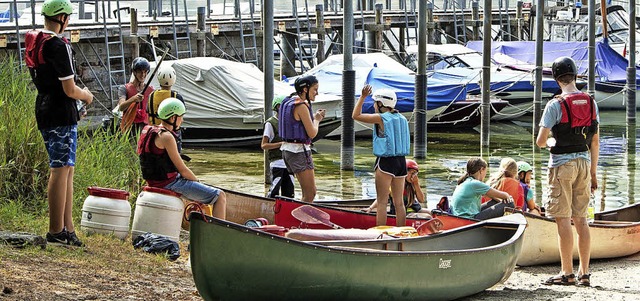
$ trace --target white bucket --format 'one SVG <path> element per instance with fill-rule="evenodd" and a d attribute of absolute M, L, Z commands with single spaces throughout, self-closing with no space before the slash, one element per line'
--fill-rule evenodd
<path fill-rule="evenodd" d="M 111 234 L 119 238 L 124 240 L 128 234 L 131 211 L 131 207 L 128 201 L 129 193 L 123 190 L 95 187 L 88 187 L 89 195 L 84 202 L 82 210 L 81 229 L 88 234 L 96 233 L 103 234 Z"/>
<path fill-rule="evenodd" d="M 148 232 L 155 234 L 164 236 L 178 243 L 181 227 L 184 205 L 178 194 L 168 190 L 154 187 L 144 187 L 137 199 L 133 222 L 131 232 L 133 241 L 138 236 Z"/>

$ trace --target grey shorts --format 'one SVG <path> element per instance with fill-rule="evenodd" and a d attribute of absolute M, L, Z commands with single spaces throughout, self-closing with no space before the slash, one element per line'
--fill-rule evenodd
<path fill-rule="evenodd" d="M 306 151 L 297 153 L 286 151 L 282 151 L 284 161 L 286 166 L 289 173 L 296 174 L 302 172 L 306 170 L 313 170 L 314 168 L 313 160 L 311 155 L 311 151 L 305 150 Z"/>

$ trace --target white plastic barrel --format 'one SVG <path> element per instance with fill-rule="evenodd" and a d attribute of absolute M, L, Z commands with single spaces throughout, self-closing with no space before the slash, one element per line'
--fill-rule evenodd
<path fill-rule="evenodd" d="M 131 206 L 128 201 L 129 193 L 123 190 L 95 187 L 88 187 L 89 195 L 84 202 L 82 210 L 81 229 L 86 233 L 112 234 L 117 237 L 124 240 L 128 234 L 131 211 Z"/>
<path fill-rule="evenodd" d="M 183 202 L 179 197 L 180 195 L 169 190 L 146 186 L 137 198 L 132 227 L 131 232 L 132 236 L 132 240 L 138 236 L 148 232 L 155 234 L 164 236 L 178 243 L 181 226 L 183 211 Z"/>

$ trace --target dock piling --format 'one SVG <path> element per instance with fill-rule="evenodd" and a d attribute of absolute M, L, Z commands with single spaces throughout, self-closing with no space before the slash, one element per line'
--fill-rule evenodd
<path fill-rule="evenodd" d="M 322 63 L 325 59 L 325 55 L 324 48 L 325 50 L 324 40 L 326 33 L 324 25 L 324 12 L 322 4 L 316 4 L 316 18 L 317 40 L 317 47 L 316 56 L 317 64 Z"/>
<path fill-rule="evenodd" d="M 473 36 L 473 40 L 479 40 L 479 29 L 480 25 L 479 14 L 479 5 L 478 0 L 474 0 L 471 5 L 472 9 L 472 14 L 473 22 L 472 20 Z"/>
<path fill-rule="evenodd" d="M 131 52 L 133 57 L 137 57 L 140 56 L 140 50 L 138 36 L 138 26 L 137 9 L 135 8 L 130 8 L 130 35 L 131 39 L 130 42 L 131 48 Z"/>
<path fill-rule="evenodd" d="M 205 13 L 206 7 L 197 7 L 197 14 L 196 33 L 197 31 L 196 40 L 196 56 L 201 57 L 205 57 L 205 42 L 204 38 L 205 28 L 205 18 L 206 14 Z"/>

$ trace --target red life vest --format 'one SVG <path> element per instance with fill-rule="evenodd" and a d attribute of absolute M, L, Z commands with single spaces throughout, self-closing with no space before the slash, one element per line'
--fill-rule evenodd
<path fill-rule="evenodd" d="M 44 59 L 43 50 L 43 46 L 46 41 L 56 36 L 55 35 L 38 30 L 30 30 L 25 35 L 25 63 L 28 68 L 33 69 L 37 68 L 40 65 L 46 63 Z M 65 43 L 68 43 L 66 39 L 62 38 Z"/>
<path fill-rule="evenodd" d="M 139 156 L 143 178 L 148 182 L 149 186 L 156 186 L 155 183 L 166 181 L 169 183 L 176 177 L 178 173 L 176 167 L 171 160 L 166 150 L 158 149 L 155 145 L 155 140 L 158 136 L 160 132 L 169 132 L 168 130 L 161 126 L 146 125 L 141 132 L 137 148 L 137 153 Z M 172 132 L 171 133 L 177 142 L 177 136 Z"/>
<path fill-rule="evenodd" d="M 589 150 L 592 138 L 598 129 L 598 124 L 594 100 L 587 93 L 576 93 L 564 96 L 560 96 L 559 102 L 562 110 L 561 122 L 552 127 L 551 131 L 556 139 L 556 145 L 550 148 L 551 154 L 560 154 L 581 152 Z"/>

